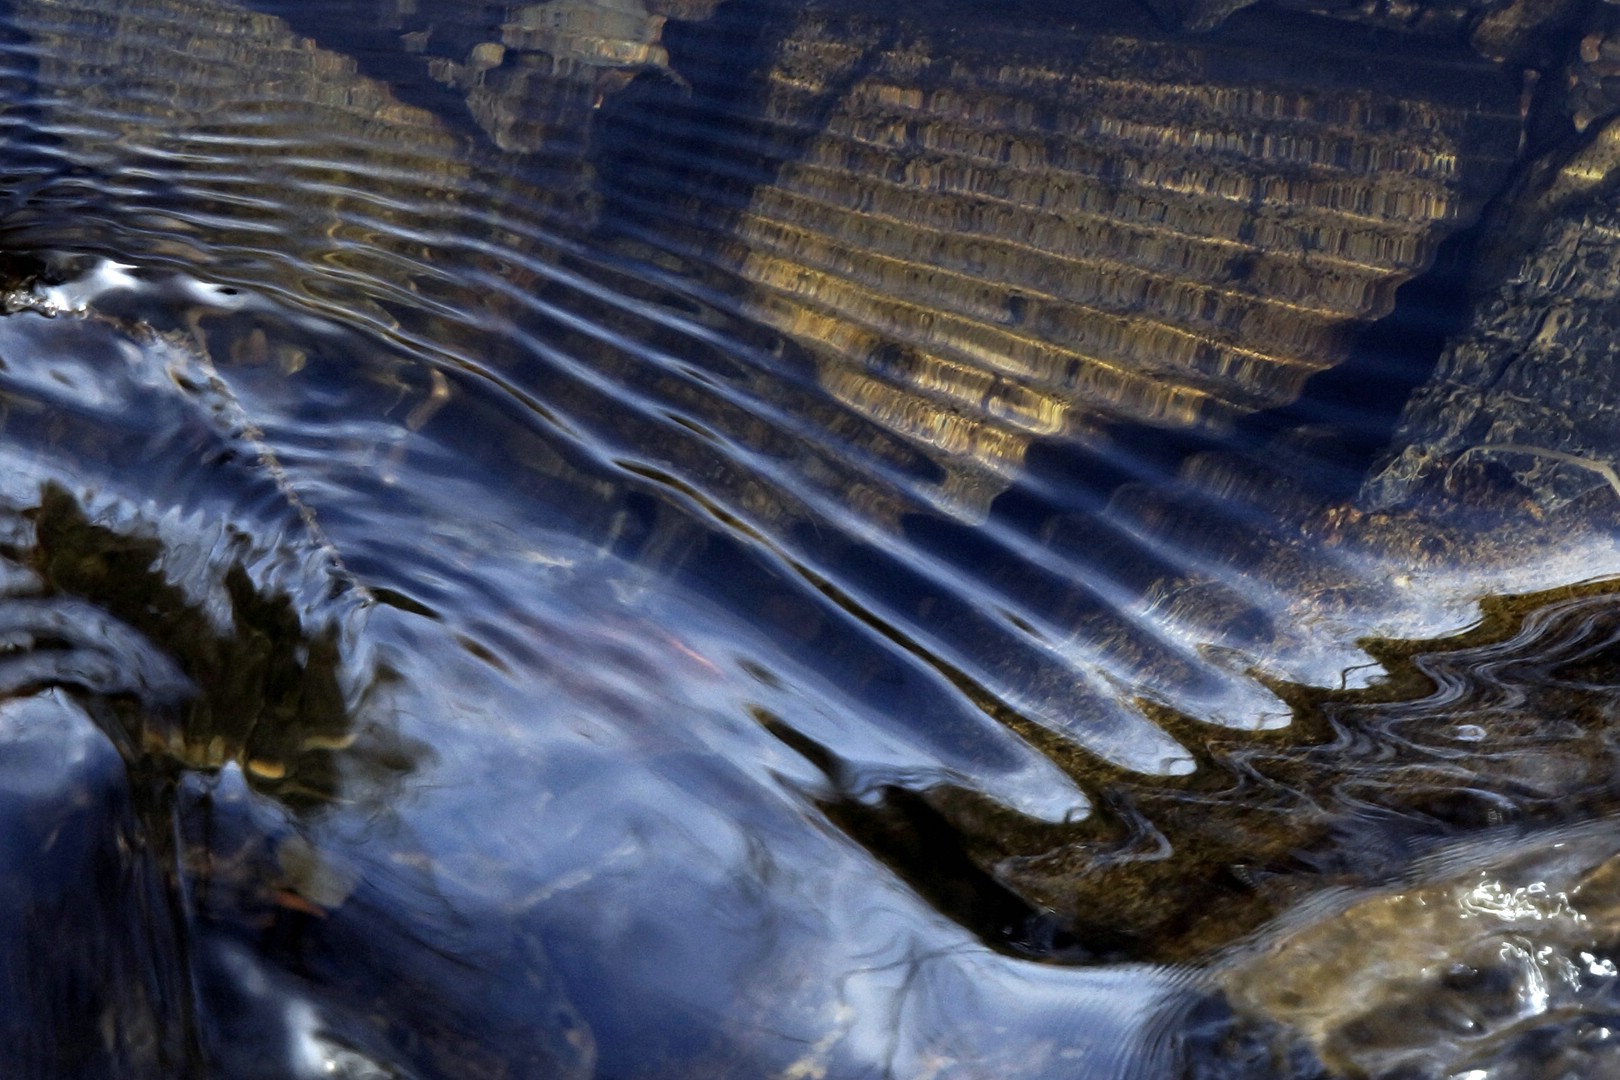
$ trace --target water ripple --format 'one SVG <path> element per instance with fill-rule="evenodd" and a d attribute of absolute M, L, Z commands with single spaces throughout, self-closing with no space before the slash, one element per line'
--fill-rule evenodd
<path fill-rule="evenodd" d="M 1248 21 L 1190 40 L 1126 13 L 994 25 L 765 2 L 455 6 L 456 17 L 397 8 L 387 25 L 294 2 L 13 0 L 0 65 L 8 96 L 0 219 L 12 288 L 0 337 L 5 513 L 131 541 L 202 639 L 293 629 L 300 648 L 263 670 L 307 729 L 225 719 L 243 696 L 134 607 L 113 610 L 65 566 L 55 596 L 0 602 L 0 689 L 114 699 L 143 753 L 191 776 L 186 814 L 309 842 L 367 865 L 354 909 L 302 893 L 186 899 L 207 977 L 288 1002 L 281 1036 L 320 1058 L 443 1066 L 402 1050 L 424 1007 L 393 995 L 371 1016 L 372 972 L 316 995 L 283 982 L 302 926 L 318 963 L 349 945 L 368 904 L 399 931 L 394 962 L 445 988 L 439 1051 L 465 1037 L 485 999 L 450 975 L 457 953 L 409 959 L 413 921 L 486 927 L 491 911 L 559 939 L 554 963 L 511 960 L 496 980 L 566 983 L 611 1072 L 634 1074 L 628 1007 L 590 981 L 599 964 L 691 1013 L 747 1016 L 709 1047 L 663 1047 L 672 1058 L 758 1075 L 1003 1075 L 1010 1029 L 1051 1051 L 1017 1065 L 1048 1076 L 1075 1055 L 1096 1075 L 1150 1075 L 1175 1049 L 1185 977 L 1165 969 L 1038 970 L 1007 954 L 1089 962 L 1198 958 L 1327 883 L 1365 884 L 1465 828 L 1594 812 L 1608 790 L 1614 541 L 1596 518 L 1546 539 L 1346 498 L 1344 445 L 1387 434 L 1388 420 L 1314 388 L 1336 370 L 1396 379 L 1420 358 L 1357 353 L 1410 328 L 1398 291 L 1469 234 L 1522 142 L 1521 84 L 1504 66 L 1430 40 L 1323 35 L 1306 20 Z M 676 911 L 708 913 L 690 939 L 633 896 L 663 874 Z M 514 1023 L 501 1045 L 588 1072 L 583 1042 L 524 1045 Z M 218 712 L 188 733 L 151 718 L 186 693 Z M 288 935 L 255 954 L 243 911 Z M 187 840 L 203 867 L 230 860 L 202 835 Z M 660 949 L 707 975 L 681 983 Z"/>

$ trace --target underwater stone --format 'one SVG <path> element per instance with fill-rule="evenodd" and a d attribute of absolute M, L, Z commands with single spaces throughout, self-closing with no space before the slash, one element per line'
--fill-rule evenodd
<path fill-rule="evenodd" d="M 1220 977 L 1238 1012 L 1283 1025 L 1279 1042 L 1295 1034 L 1339 1075 L 1490 1078 L 1612 1075 L 1620 1057 L 1620 1043 L 1609 1025 L 1620 1000 L 1620 857 L 1615 854 L 1612 821 L 1467 845 L 1431 861 L 1417 883 L 1295 913 L 1250 946 Z"/>

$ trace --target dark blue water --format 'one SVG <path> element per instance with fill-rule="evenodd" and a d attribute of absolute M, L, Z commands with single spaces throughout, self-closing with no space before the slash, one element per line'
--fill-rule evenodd
<path fill-rule="evenodd" d="M 1404 401 L 1470 326 L 1491 243 L 1546 136 L 1525 136 L 1524 61 L 1487 57 L 1440 21 L 1400 31 L 1256 7 L 1210 35 L 1181 35 L 1134 8 L 1106 14 L 635 0 L 443 5 L 13 0 L 0 46 L 0 250 L 9 291 L 0 325 L 0 803 L 5 809 L 0 1007 L 18 1075 L 45 1077 L 1050 1077 L 1535 1075 L 1537 1024 L 1602 1056 L 1612 947 L 1602 840 L 1561 861 L 1534 853 L 1612 808 L 1612 520 L 1600 470 L 1543 452 L 1589 481 L 1551 530 L 1524 473 L 1465 449 L 1434 482 L 1455 500 L 1374 504 L 1361 485 L 1401 443 Z M 1531 958 L 1454 1007 L 1477 1012 L 1465 1046 L 1425 1028 L 1390 1045 L 1358 1013 L 1441 999 L 1421 974 L 1445 962 L 1483 972 L 1510 945 Z M 1477 868 L 1482 881 L 1576 898 L 1473 933 L 1467 889 L 1444 884 Z M 1407 934 L 1429 965 L 1337 959 L 1361 940 Z M 1464 913 L 1392 931 L 1360 905 L 1421 903 Z M 1350 939 L 1318 967 L 1288 951 L 1318 918 Z M 1553 52 L 1581 40 L 1552 25 L 1523 31 Z"/>

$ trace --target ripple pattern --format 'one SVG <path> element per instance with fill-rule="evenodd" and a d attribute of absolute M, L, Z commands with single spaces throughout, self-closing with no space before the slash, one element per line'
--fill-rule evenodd
<path fill-rule="evenodd" d="M 495 672 L 535 671 L 608 712 L 646 713 L 646 686 L 567 671 L 555 658 L 583 639 L 627 673 L 650 671 L 649 648 L 738 692 L 728 707 L 787 759 L 783 782 L 875 850 L 891 811 L 950 826 L 962 863 L 1013 897 L 1017 946 L 1052 953 L 1081 929 L 1160 957 L 1196 953 L 1207 927 L 1158 924 L 1151 895 L 1251 859 L 1256 882 L 1289 857 L 1272 834 L 1207 816 L 1214 805 L 1253 822 L 1297 818 L 1286 844 L 1324 844 L 1346 810 L 1423 801 L 1559 806 L 1559 754 L 1517 755 L 1521 703 L 1478 700 L 1453 717 L 1446 684 L 1414 712 L 1362 722 L 1393 662 L 1357 641 L 1432 641 L 1473 619 L 1479 595 L 1572 580 L 1568 563 L 1497 566 L 1501 551 L 1460 526 L 1430 558 L 1425 521 L 1331 501 L 1312 486 L 1310 430 L 1261 441 L 1374 324 L 1401 316 L 1396 293 L 1473 222 L 1518 155 L 1524 114 L 1514 73 L 1465 49 L 1294 19 L 1266 38 L 1245 18 L 1190 42 L 1127 13 L 1051 19 L 1023 29 L 768 3 L 498 5 L 465 20 L 397 8 L 351 56 L 328 47 L 347 14 L 286 2 L 269 15 L 220 0 L 15 0 L 0 69 L 10 93 L 0 237 L 41 266 L 11 294 L 14 323 L 108 327 L 184 359 L 125 366 L 187 406 L 182 470 L 161 491 L 192 483 L 199 453 L 254 464 L 241 517 L 295 532 L 357 601 L 443 622 L 459 647 Z M 36 415 L 61 405 L 92 472 L 129 476 L 91 434 L 97 379 L 68 365 L 10 370 L 10 435 L 48 459 L 66 440 Z M 621 594 L 679 592 L 745 628 L 720 645 L 699 626 L 569 629 L 594 572 Z M 1083 915 L 1103 895 L 1146 914 L 1139 926 L 1087 927 Z M 1612 537 L 1580 533 L 1568 558 L 1613 568 Z M 1500 765 L 1504 780 L 1482 795 L 1468 785 Z M 1343 713 L 1318 691 L 1343 676 Z"/>

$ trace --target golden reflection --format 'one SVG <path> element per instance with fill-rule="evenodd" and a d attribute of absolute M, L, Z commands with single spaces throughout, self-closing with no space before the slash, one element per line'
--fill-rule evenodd
<path fill-rule="evenodd" d="M 727 255 L 755 288 L 754 311 L 813 351 L 824 387 L 855 411 L 925 446 L 950 474 L 1012 475 L 1031 440 L 1061 434 L 1082 437 L 1110 422 L 1219 430 L 1245 414 L 1291 403 L 1311 375 L 1344 359 L 1353 329 L 1390 311 L 1397 286 L 1427 265 L 1439 241 L 1473 217 L 1518 140 L 1518 95 L 1488 64 L 1457 58 L 1445 78 L 1474 80 L 1487 106 L 1421 90 L 1424 60 L 1347 89 L 1325 74 L 1332 47 L 1302 39 L 1299 49 L 1323 53 L 1324 74 L 1296 62 L 1256 83 L 1250 59 L 1241 82 L 1228 73 L 1247 45 L 1218 36 L 1178 43 L 1081 31 L 1041 48 L 1025 40 L 1001 49 L 907 29 L 882 42 L 860 21 L 808 14 L 780 47 L 763 111 L 786 129 L 818 113 L 826 117 L 737 219 Z M 974 519 L 986 503 L 940 500 L 946 510 Z M 984 482 L 951 485 L 993 496 Z"/>

